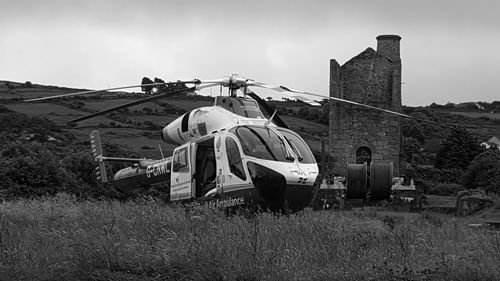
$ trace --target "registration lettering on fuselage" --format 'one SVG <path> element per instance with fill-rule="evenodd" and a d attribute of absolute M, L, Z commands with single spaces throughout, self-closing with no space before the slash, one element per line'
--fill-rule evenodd
<path fill-rule="evenodd" d="M 166 161 L 158 161 L 147 166 L 146 169 L 146 175 L 149 179 L 152 176 L 157 176 L 166 174 L 170 172 L 170 162 Z"/>

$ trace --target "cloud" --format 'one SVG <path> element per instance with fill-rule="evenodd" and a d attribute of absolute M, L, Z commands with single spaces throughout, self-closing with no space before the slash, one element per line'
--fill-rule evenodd
<path fill-rule="evenodd" d="M 218 77 L 236 72 L 254 79 L 320 93 L 328 93 L 329 59 L 334 58 L 342 64 L 368 47 L 376 47 L 375 37 L 380 34 L 398 34 L 402 36 L 401 49 L 403 64 L 403 102 L 410 104 L 429 104 L 434 101 L 492 99 L 499 92 L 493 78 L 500 56 L 495 55 L 500 47 L 500 20 L 497 14 L 499 4 L 495 1 L 480 0 L 472 2 L 460 1 L 362 1 L 241 1 L 194 1 L 182 0 L 117 1 L 77 0 L 27 1 L 19 0 L 2 3 L 0 54 L 0 79 L 51 83 L 66 86 L 97 88 L 135 83 L 144 76 L 157 77 L 168 80 Z"/>

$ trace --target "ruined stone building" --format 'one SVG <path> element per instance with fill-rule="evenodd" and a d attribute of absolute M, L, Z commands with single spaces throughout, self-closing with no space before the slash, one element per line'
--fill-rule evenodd
<path fill-rule="evenodd" d="M 400 117 L 377 111 L 352 105 L 331 101 L 330 109 L 329 147 L 335 163 L 334 173 L 345 176 L 347 163 L 380 162 L 393 162 L 394 168 L 394 175 L 398 175 L 400 163 L 399 156 L 401 146 Z M 400 36 L 394 35 L 381 35 L 377 38 L 377 51 L 368 48 L 341 66 L 335 59 L 330 60 L 330 96 L 354 101 L 394 111 L 401 112 L 401 77 Z"/>

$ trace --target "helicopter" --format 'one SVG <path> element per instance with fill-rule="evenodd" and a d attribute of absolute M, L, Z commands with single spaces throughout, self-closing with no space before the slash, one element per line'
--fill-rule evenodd
<path fill-rule="evenodd" d="M 313 106 L 321 106 L 318 102 L 304 96 L 307 95 L 368 108 L 407 118 L 418 119 L 412 116 L 344 99 L 326 96 L 259 82 L 233 74 L 220 79 L 206 80 L 197 79 L 173 82 L 159 82 L 93 91 L 88 91 L 31 99 L 25 101 L 35 101 L 114 90 L 138 87 L 162 87 L 167 90 L 135 101 L 87 115 L 67 122 L 72 124 L 124 108 L 159 99 L 217 86 L 228 88 L 228 96 L 215 96 L 214 105 L 193 109 L 166 125 L 161 132 L 161 139 L 167 143 L 177 145 L 171 156 L 154 159 L 121 158 L 104 156 L 99 131 L 95 130 L 90 133 L 91 147 L 98 181 L 112 184 L 119 191 L 130 193 L 153 189 L 166 194 L 169 202 L 179 202 L 199 200 L 214 208 L 257 207 L 273 211 L 286 210 L 298 211 L 304 208 L 313 200 L 313 193 L 319 174 L 319 168 L 309 146 L 296 132 L 292 131 L 270 106 L 249 88 L 264 88 L 277 91 Z M 124 162 L 133 164 L 116 172 L 111 179 L 107 176 L 105 162 Z M 270 116 L 268 120 L 264 115 L 261 108 Z M 238 91 L 243 94 L 238 97 Z"/>

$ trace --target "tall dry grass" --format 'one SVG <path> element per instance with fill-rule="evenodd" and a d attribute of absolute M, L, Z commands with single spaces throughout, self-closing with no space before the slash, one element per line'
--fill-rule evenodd
<path fill-rule="evenodd" d="M 500 280 L 500 234 L 491 230 L 471 229 L 451 217 L 445 217 L 430 213 L 410 217 L 384 215 L 373 210 L 344 212 L 308 212 L 287 216 L 277 216 L 265 213 L 252 216 L 227 216 L 216 211 L 198 210 L 188 212 L 183 208 L 152 202 L 78 201 L 66 194 L 50 198 L 0 203 L 0 280 Z"/>

